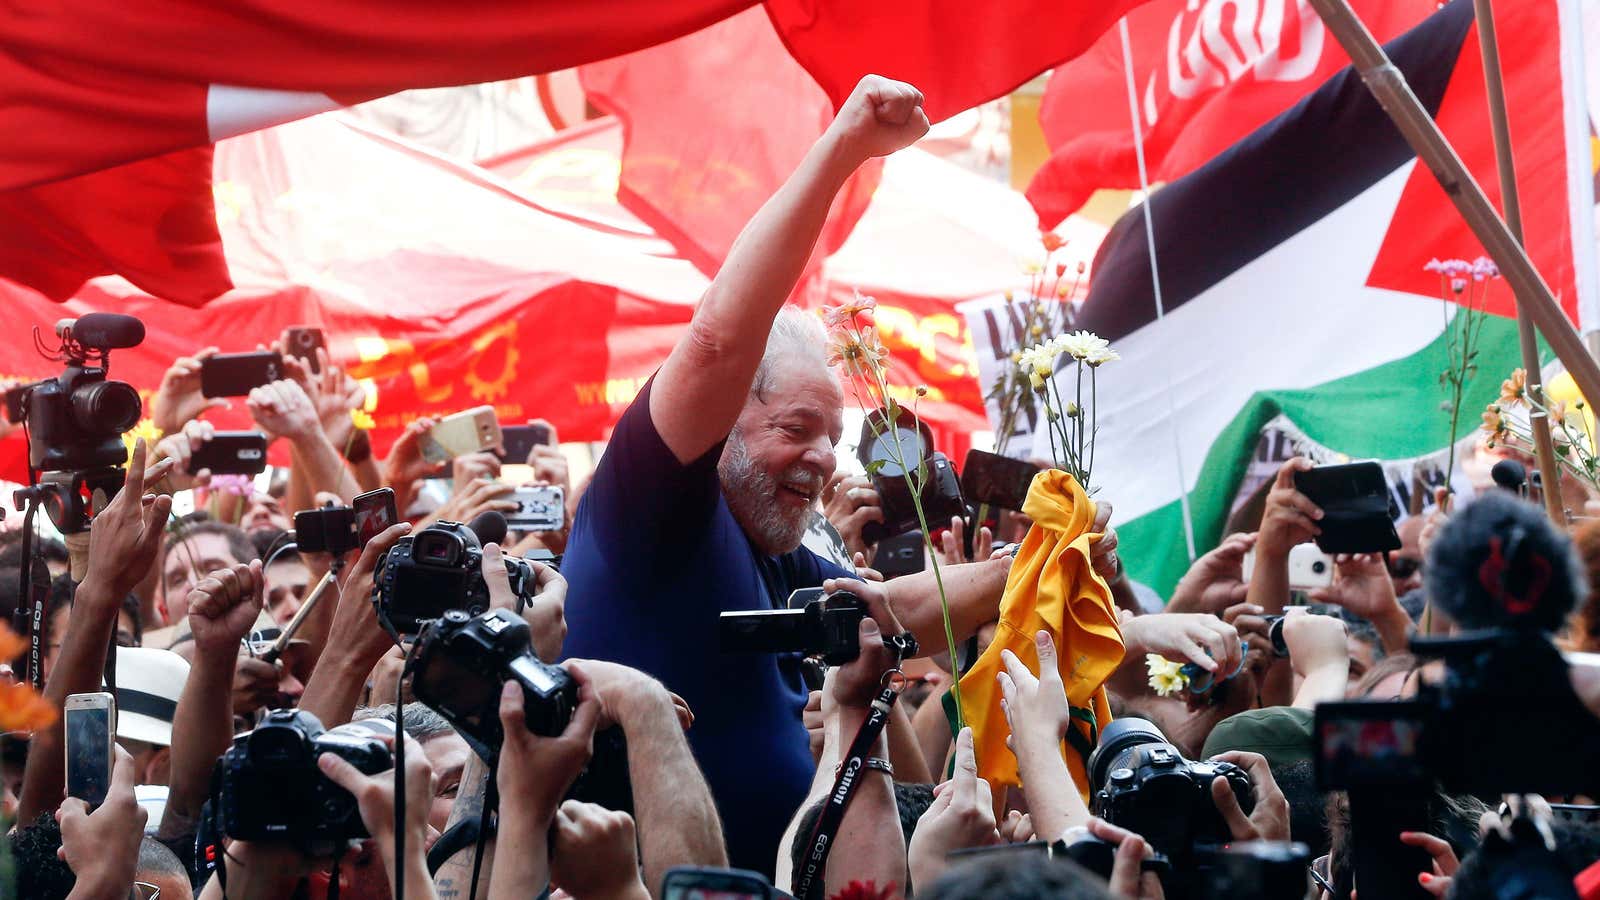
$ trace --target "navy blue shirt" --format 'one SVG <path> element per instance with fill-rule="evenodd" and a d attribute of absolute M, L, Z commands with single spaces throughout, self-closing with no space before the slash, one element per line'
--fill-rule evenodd
<path fill-rule="evenodd" d="M 792 589 L 820 586 L 827 578 L 855 577 L 803 547 L 775 558 L 761 554 L 743 533 L 723 497 L 717 473 L 721 443 L 687 466 L 679 462 L 659 435 L 650 416 L 648 383 L 620 420 L 577 513 L 562 568 L 568 584 L 566 656 L 616 661 L 650 673 L 688 702 L 696 717 L 687 735 L 717 802 L 733 866 L 772 874 L 783 830 L 804 797 L 815 772 L 801 715 L 808 695 L 795 654 L 723 654 L 717 645 L 719 612 L 781 607 Z"/>

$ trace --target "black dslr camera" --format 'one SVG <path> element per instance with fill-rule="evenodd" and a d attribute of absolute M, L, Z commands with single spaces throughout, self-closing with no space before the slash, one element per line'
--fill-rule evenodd
<path fill-rule="evenodd" d="M 1101 733 L 1099 744 L 1089 758 L 1088 767 L 1094 813 L 1107 821 L 1145 837 L 1156 850 L 1170 858 L 1176 871 L 1188 870 L 1205 858 L 1205 852 L 1234 840 L 1212 798 L 1211 785 L 1216 776 L 1227 777 L 1242 810 L 1248 814 L 1254 805 L 1250 779 L 1243 770 L 1225 761 L 1189 761 L 1147 720 L 1132 717 L 1113 720 Z"/>
<path fill-rule="evenodd" d="M 443 617 L 447 610 L 463 610 L 472 616 L 490 608 L 489 590 L 481 571 L 482 551 L 478 536 L 464 524 L 442 520 L 414 534 L 403 537 L 379 560 L 374 583 L 374 593 L 381 611 L 401 634 L 418 634 L 422 622 Z M 525 561 L 508 555 L 504 559 L 511 588 L 523 604 L 535 594 L 536 576 Z"/>
<path fill-rule="evenodd" d="M 136 390 L 126 383 L 108 379 L 110 350 L 135 347 L 144 340 L 144 325 L 132 316 L 94 312 L 75 320 L 61 320 L 54 329 L 61 342 L 54 351 L 47 348 L 35 328 L 35 343 L 44 357 L 65 362 L 65 370 L 58 376 L 10 389 L 6 394 L 7 418 L 29 429 L 29 465 L 42 473 L 39 487 L 18 494 L 18 505 L 29 499 L 43 502 L 52 521 L 64 533 L 80 532 L 87 527 L 93 495 L 100 494 L 99 503 L 109 502 L 122 484 L 121 468 L 128 456 L 121 435 L 137 424 L 143 404 Z"/>
<path fill-rule="evenodd" d="M 873 411 L 864 422 L 856 456 L 867 471 L 880 498 L 883 522 L 867 522 L 862 531 L 863 540 L 871 544 L 921 527 L 912 491 L 899 460 L 911 467 L 913 479 L 920 482 L 920 497 L 928 523 L 943 523 L 955 516 L 967 516 L 960 481 L 951 462 L 944 454 L 933 451 L 932 433 L 925 423 L 897 406 L 892 414 L 884 410 Z"/>
<path fill-rule="evenodd" d="M 578 685 L 565 669 L 539 661 L 532 651 L 530 628 L 522 618 L 506 609 L 495 609 L 475 616 L 454 608 L 427 625 L 419 637 L 413 664 L 412 692 L 417 699 L 441 714 L 482 757 L 492 759 L 504 739 L 499 716 L 500 691 L 507 680 L 518 682 L 523 691 L 525 721 L 529 731 L 540 736 L 557 736 L 565 729 L 578 703 Z"/>
<path fill-rule="evenodd" d="M 368 836 L 354 797 L 320 773 L 316 757 L 325 752 L 333 753 L 368 775 L 394 768 L 393 753 L 382 741 L 326 730 L 315 715 L 301 710 L 271 710 L 255 729 L 240 736 L 218 762 L 218 777 L 214 781 L 213 806 L 220 818 L 222 833 L 237 840 L 288 842 L 302 848 L 325 848 Z"/>
<path fill-rule="evenodd" d="M 853 593 L 843 590 L 824 597 L 820 588 L 796 590 L 789 600 L 790 609 L 721 612 L 719 624 L 719 643 L 723 652 L 784 653 L 799 652 L 806 656 L 820 656 L 829 665 L 841 665 L 859 657 L 859 625 L 868 612 L 865 601 Z"/>

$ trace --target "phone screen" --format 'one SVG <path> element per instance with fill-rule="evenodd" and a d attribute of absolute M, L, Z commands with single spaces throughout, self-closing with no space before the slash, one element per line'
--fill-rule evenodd
<path fill-rule="evenodd" d="M 103 803 L 108 793 L 111 755 L 111 711 L 107 706 L 68 708 L 65 713 L 65 724 L 67 767 L 67 793 L 95 807 Z"/>
<path fill-rule="evenodd" d="M 1319 785 L 1332 790 L 1391 784 L 1414 784 L 1430 777 L 1421 755 L 1425 723 L 1423 712 L 1416 704 L 1407 702 L 1354 701 L 1318 704 L 1315 715 L 1315 730 L 1318 741 L 1317 773 Z"/>
<path fill-rule="evenodd" d="M 364 547 L 369 540 L 397 522 L 397 514 L 393 491 L 389 488 L 383 488 L 357 496 L 352 503 L 357 539 L 357 548 Z"/>

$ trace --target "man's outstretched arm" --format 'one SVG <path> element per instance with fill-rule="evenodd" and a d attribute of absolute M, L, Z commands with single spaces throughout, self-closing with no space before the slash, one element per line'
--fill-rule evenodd
<path fill-rule="evenodd" d="M 834 198 L 851 174 L 869 158 L 887 155 L 913 143 L 927 132 L 929 124 L 921 108 L 922 94 L 909 85 L 870 75 L 859 83 L 831 125 L 786 182 L 746 225 L 698 306 L 690 327 L 658 372 L 650 394 L 650 419 L 679 462 L 690 463 L 728 436 L 739 415 L 761 359 L 771 325 L 804 270 Z"/>

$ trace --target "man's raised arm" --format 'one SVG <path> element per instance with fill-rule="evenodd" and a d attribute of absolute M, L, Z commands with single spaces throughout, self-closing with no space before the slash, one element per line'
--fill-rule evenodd
<path fill-rule="evenodd" d="M 727 437 L 737 419 L 761 359 L 772 323 L 805 268 L 834 198 L 850 175 L 869 158 L 887 155 L 912 144 L 927 132 L 929 124 L 921 108 L 922 94 L 910 85 L 869 75 L 859 83 L 829 128 L 807 154 L 796 171 L 745 227 L 696 310 L 694 320 L 657 375 L 650 394 L 650 419 L 679 462 L 690 463 Z"/>

